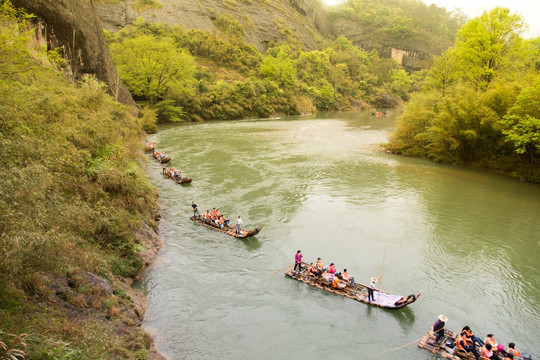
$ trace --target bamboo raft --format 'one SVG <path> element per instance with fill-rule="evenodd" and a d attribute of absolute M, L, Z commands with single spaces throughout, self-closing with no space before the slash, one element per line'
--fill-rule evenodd
<path fill-rule="evenodd" d="M 416 301 L 421 294 L 412 294 L 407 297 L 394 295 L 377 290 L 374 291 L 374 295 L 375 301 L 372 302 L 368 301 L 368 286 L 358 283 L 354 285 L 349 283 L 343 288 L 334 289 L 332 285 L 332 281 L 324 277 L 324 273 L 321 277 L 309 276 L 308 273 L 308 264 L 302 263 L 303 268 L 300 274 L 292 268 L 285 272 L 286 275 L 294 279 L 316 287 L 357 301 L 387 309 L 392 309 L 394 310 L 401 309 Z"/>
<path fill-rule="evenodd" d="M 166 164 L 170 162 L 171 160 L 170 156 L 169 158 L 168 156 L 161 159 L 157 159 L 157 157 L 152 154 L 152 157 L 157 161 L 163 164 Z"/>
<path fill-rule="evenodd" d="M 241 227 L 240 233 L 236 234 L 234 225 L 226 226 L 222 229 L 206 223 L 202 216 L 193 217 L 195 216 L 190 216 L 190 219 L 195 222 L 212 229 L 226 234 L 238 238 L 245 238 L 253 236 L 258 234 L 262 229 L 262 227 L 257 227 L 249 231 Z"/>
<path fill-rule="evenodd" d="M 162 175 L 166 178 L 171 180 L 179 184 L 191 183 L 192 182 L 192 178 L 184 177 L 182 177 L 178 180 L 173 177 L 172 177 L 166 172 L 162 172 Z"/>
<path fill-rule="evenodd" d="M 444 328 L 444 335 L 440 344 L 436 342 L 436 337 L 433 332 L 433 328 L 430 328 L 427 334 L 422 337 L 417 347 L 424 349 L 445 359 L 456 360 L 476 360 L 474 356 L 471 352 L 467 352 L 461 349 L 456 346 L 456 340 L 458 334 Z M 527 353 L 521 352 L 521 359 L 526 360 L 532 360 L 531 356 Z M 479 346 L 475 345 L 478 352 L 480 355 L 481 351 Z M 504 356 L 500 357 L 504 359 Z"/>
<path fill-rule="evenodd" d="M 428 333 L 419 341 L 418 347 L 422 348 L 443 358 L 453 360 L 469 359 L 468 355 L 464 352 L 460 352 L 461 356 L 468 356 L 466 357 L 461 357 L 457 356 L 458 354 L 457 347 L 453 346 L 452 347 L 445 345 L 450 339 L 451 344 L 455 344 L 457 334 L 445 329 L 445 333 L 443 339 L 440 344 L 436 343 L 436 338 L 433 333 L 433 329 L 430 329 Z M 470 360 L 475 360 L 474 355 L 470 354 Z"/>

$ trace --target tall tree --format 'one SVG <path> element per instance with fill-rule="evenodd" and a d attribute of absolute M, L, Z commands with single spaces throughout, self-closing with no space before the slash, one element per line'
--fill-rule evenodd
<path fill-rule="evenodd" d="M 163 99 L 169 89 L 183 83 L 188 83 L 192 81 L 194 76 L 194 66 L 192 56 L 184 50 L 178 50 L 172 40 L 166 38 L 158 39 L 149 35 L 143 35 L 138 37 L 127 39 L 119 43 L 113 43 L 110 47 L 112 55 L 117 65 L 122 79 L 133 94 L 144 97 L 152 105 Z"/>
<path fill-rule="evenodd" d="M 470 21 L 458 31 L 455 44 L 455 55 L 460 61 L 460 68 L 466 78 L 479 89 L 485 90 L 496 76 L 510 67 L 515 67 L 521 62 L 520 57 L 523 48 L 520 34 L 527 28 L 521 15 L 512 15 L 508 8 L 497 7 L 489 12 L 484 12 L 481 16 Z"/>
<path fill-rule="evenodd" d="M 540 76 L 534 85 L 523 90 L 519 95 L 514 105 L 501 123 L 506 128 L 503 132 L 506 137 L 506 141 L 513 144 L 516 153 L 521 154 L 529 162 L 533 161 L 540 162 Z"/>
<path fill-rule="evenodd" d="M 435 89 L 444 98 L 446 95 L 450 86 L 456 82 L 457 78 L 457 73 L 455 63 L 456 59 L 452 55 L 452 50 L 450 49 L 445 52 L 440 56 L 436 58 L 433 65 L 429 70 L 426 80 L 426 86 L 430 89 Z"/>

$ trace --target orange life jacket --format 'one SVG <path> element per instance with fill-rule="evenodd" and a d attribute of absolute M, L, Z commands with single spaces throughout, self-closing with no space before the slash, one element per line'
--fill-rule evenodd
<path fill-rule="evenodd" d="M 348 272 L 342 272 L 342 276 L 344 280 L 348 280 L 349 277 Z"/>
<path fill-rule="evenodd" d="M 458 335 L 456 339 L 456 342 L 459 349 L 465 350 L 464 346 L 462 344 L 462 340 L 464 344 L 467 345 L 467 340 L 465 336 L 459 335 Z"/>
<path fill-rule="evenodd" d="M 520 352 L 517 350 L 513 348 L 509 348 L 507 351 L 508 354 L 512 353 L 515 359 L 516 358 L 520 357 Z"/>
<path fill-rule="evenodd" d="M 497 349 L 497 345 L 498 345 L 494 339 L 493 337 L 486 337 L 485 341 L 484 342 L 485 344 L 489 344 L 488 343 L 492 345 L 492 349 Z"/>
<path fill-rule="evenodd" d="M 488 351 L 486 347 L 484 345 L 481 350 L 481 353 L 482 357 L 486 358 L 487 359 L 491 359 L 489 358 L 493 355 L 493 351 Z"/>
<path fill-rule="evenodd" d="M 318 260 L 316 264 L 316 267 L 321 270 L 324 268 L 323 263 L 322 265 L 322 261 Z"/>
<path fill-rule="evenodd" d="M 314 275 L 314 273 L 315 269 L 316 269 L 314 265 L 310 265 L 308 272 L 309 275 Z"/>
<path fill-rule="evenodd" d="M 337 288 L 341 281 L 340 280 L 337 276 L 334 276 L 333 280 L 332 281 L 332 286 L 335 288 Z"/>

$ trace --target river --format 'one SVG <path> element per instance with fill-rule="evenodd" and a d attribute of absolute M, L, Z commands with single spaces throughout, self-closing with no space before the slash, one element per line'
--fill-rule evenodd
<path fill-rule="evenodd" d="M 441 313 L 448 316 L 447 329 L 458 331 L 467 324 L 483 339 L 488 332 L 506 346 L 512 340 L 518 349 L 540 360 L 540 186 L 522 182 L 485 171 L 445 165 L 389 154 L 377 148 L 395 127 L 396 115 L 378 118 L 364 112 L 262 120 L 246 120 L 163 126 L 149 139 L 173 158 L 171 164 L 193 179 L 192 185 L 179 185 L 160 176 L 161 164 L 149 162 L 148 172 L 159 192 L 163 215 L 160 227 L 163 246 L 156 264 L 150 268 L 142 285 L 149 299 L 143 327 L 155 337 L 157 349 L 170 359 L 433 359 L 437 357 L 413 344 L 391 352 L 423 336 Z M 308 263 L 321 256 L 324 264 L 335 263 L 339 271 L 346 267 L 358 282 L 368 283 L 370 277 L 382 274 L 381 289 L 397 295 L 422 294 L 416 302 L 401 311 L 384 310 L 332 294 L 291 279 L 275 271 L 293 263 L 296 250 L 301 249 Z M 241 213 L 245 228 L 264 227 L 256 237 L 238 240 L 189 221 L 193 199 L 201 212 L 215 207 L 231 219 Z"/>

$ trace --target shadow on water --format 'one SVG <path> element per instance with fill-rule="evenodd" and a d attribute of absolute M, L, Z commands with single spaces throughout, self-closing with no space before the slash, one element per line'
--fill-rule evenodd
<path fill-rule="evenodd" d="M 415 322 L 416 321 L 416 317 L 413 310 L 408 306 L 404 308 L 399 310 L 389 310 L 385 309 L 391 316 L 398 320 L 400 327 L 404 330 L 408 330 L 412 329 Z"/>
<path fill-rule="evenodd" d="M 251 236 L 253 237 L 243 238 L 238 240 L 241 240 L 249 251 L 253 251 L 260 248 L 261 246 L 261 244 L 255 236 Z"/>

